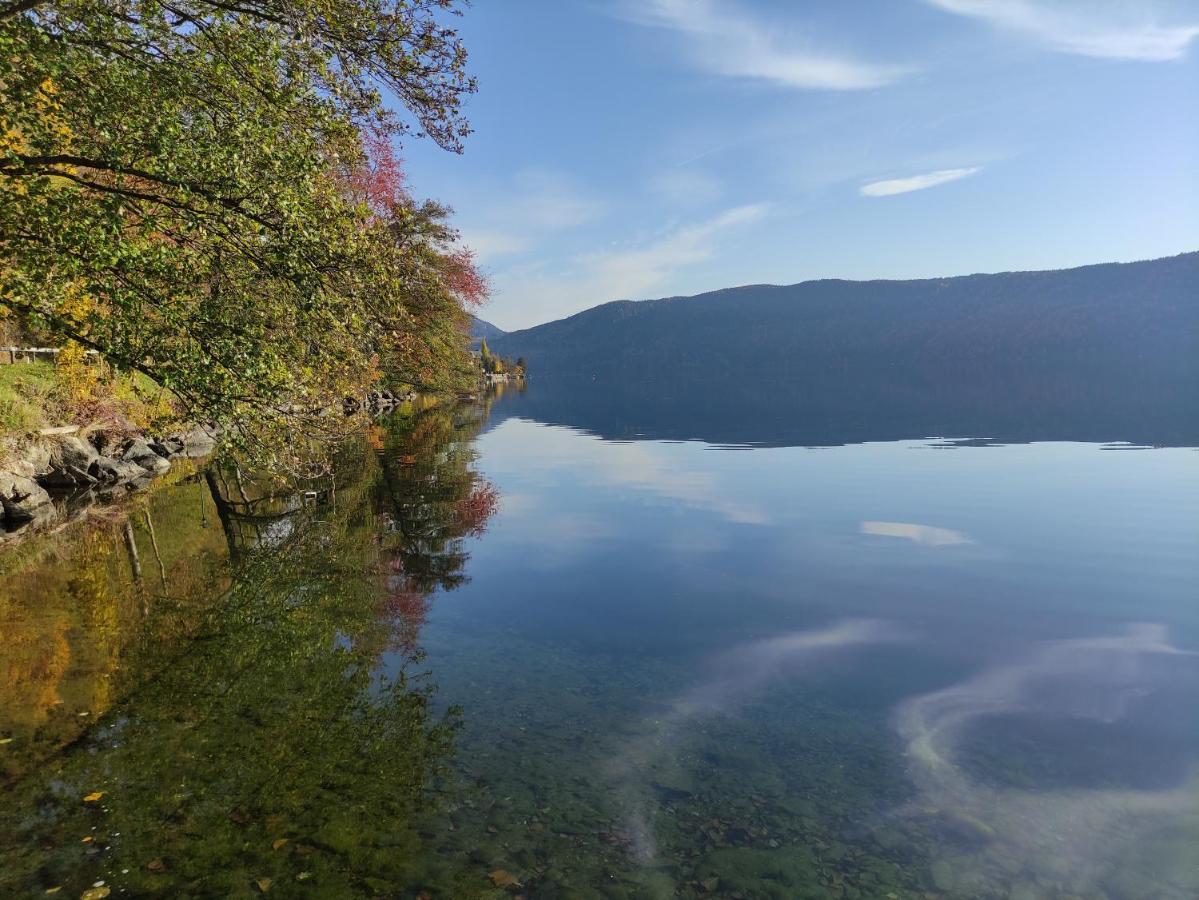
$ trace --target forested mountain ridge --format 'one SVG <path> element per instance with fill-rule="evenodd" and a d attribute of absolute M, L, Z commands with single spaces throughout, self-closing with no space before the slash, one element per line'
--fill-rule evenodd
<path fill-rule="evenodd" d="M 481 340 L 491 341 L 508 333 L 491 323 L 474 316 L 470 316 L 469 332 L 471 340 L 473 346 L 477 346 Z"/>
<path fill-rule="evenodd" d="M 685 297 L 607 303 L 563 319 L 490 340 L 495 353 L 526 357 L 536 374 L 594 379 L 758 378 L 837 387 L 906 384 L 913 387 L 952 380 L 993 384 L 1006 378 L 1027 385 L 1110 379 L 1176 385 L 1180 379 L 1195 382 L 1199 355 L 1199 252 L 1148 261 L 1092 265 L 1073 269 L 979 275 L 903 281 L 815 280 L 788 286 L 752 285 Z"/>

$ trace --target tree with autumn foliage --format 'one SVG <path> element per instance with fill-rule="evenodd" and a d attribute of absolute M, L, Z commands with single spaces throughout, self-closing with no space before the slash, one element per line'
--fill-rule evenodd
<path fill-rule="evenodd" d="M 378 136 L 369 136 L 364 142 L 367 153 L 358 165 L 348 170 L 344 179 L 350 196 L 364 208 L 369 227 L 375 231 L 380 255 L 376 262 L 386 270 L 379 278 L 397 278 L 399 295 L 369 309 L 374 318 L 366 336 L 385 380 L 398 381 L 425 389 L 440 390 L 463 388 L 472 383 L 473 371 L 467 351 L 469 311 L 485 301 L 489 289 L 485 278 L 480 274 L 471 251 L 456 245 L 457 234 L 448 224 L 449 209 L 431 201 L 417 202 L 408 192 L 402 170 L 391 143 Z M 402 310 L 395 310 L 394 300 L 402 300 Z"/>
<path fill-rule="evenodd" d="M 459 248 L 443 207 L 411 197 L 393 147 L 404 137 L 424 136 L 455 152 L 469 130 L 459 106 L 476 85 L 465 71 L 466 53 L 448 17 L 458 14 L 459 0 L 74 0 L 0 0 L 0 307 L 40 332 L 99 352 L 117 368 L 140 371 L 173 392 L 185 417 L 217 421 L 243 437 L 268 435 L 274 447 L 297 436 L 339 435 L 346 424 L 326 411 L 339 400 L 387 381 L 438 390 L 463 385 L 470 374 L 465 311 L 483 300 L 487 287 L 468 251 Z M 380 99 L 384 88 L 401 101 L 402 116 L 389 112 Z"/>

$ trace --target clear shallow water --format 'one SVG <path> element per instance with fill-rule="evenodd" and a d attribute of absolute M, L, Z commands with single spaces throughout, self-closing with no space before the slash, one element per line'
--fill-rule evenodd
<path fill-rule="evenodd" d="M 17 895 L 60 885 L 76 895 L 99 880 L 130 895 L 253 895 L 313 896 L 742 897 L 1192 897 L 1199 893 L 1199 477 L 1196 450 L 1055 441 L 1009 445 L 933 438 L 814 448 L 603 439 L 578 426 L 533 421 L 526 398 L 508 396 L 488 410 L 402 416 L 345 459 L 336 483 L 305 506 L 285 491 L 246 506 L 229 475 L 168 486 L 146 500 L 163 564 L 156 582 L 142 512 L 133 516 L 144 576 L 133 577 L 121 522 L 85 524 L 67 546 L 43 537 L 10 554 L 0 614 L 6 624 L 5 799 L 0 818 L 0 886 Z"/>

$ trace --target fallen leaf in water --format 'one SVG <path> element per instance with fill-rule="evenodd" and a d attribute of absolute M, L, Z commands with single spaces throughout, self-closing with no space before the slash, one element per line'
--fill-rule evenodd
<path fill-rule="evenodd" d="M 493 884 L 498 887 L 506 887 L 520 884 L 519 880 L 510 873 L 503 869 L 498 869 L 490 873 L 489 877 Z"/>
<path fill-rule="evenodd" d="M 165 864 L 161 858 L 156 858 L 146 863 L 145 868 L 153 872 L 161 872 L 165 870 Z"/>
<path fill-rule="evenodd" d="M 255 884 L 261 893 L 265 893 L 269 891 L 272 882 L 270 878 L 264 878 L 256 879 Z"/>
<path fill-rule="evenodd" d="M 80 900 L 100 900 L 111 895 L 111 888 L 107 886 L 100 886 L 87 889 L 80 896 Z"/>
<path fill-rule="evenodd" d="M 288 843 L 290 839 L 284 838 L 280 838 L 272 841 L 272 849 L 278 850 Z"/>
<path fill-rule="evenodd" d="M 99 800 L 107 793 L 103 791 L 96 791 L 86 795 L 82 798 L 84 802 L 94 802 Z"/>
<path fill-rule="evenodd" d="M 81 840 L 82 843 L 89 843 L 93 841 L 94 837 L 90 835 L 84 836 Z"/>
<path fill-rule="evenodd" d="M 0 745 L 5 745 L 11 743 L 14 739 L 10 737 L 0 739 Z"/>
<path fill-rule="evenodd" d="M 45 890 L 45 894 L 54 894 L 62 890 L 61 886 L 55 886 Z"/>
<path fill-rule="evenodd" d="M 311 873 L 306 871 L 299 872 L 296 877 L 296 880 L 301 881 L 306 880 L 311 877 Z"/>

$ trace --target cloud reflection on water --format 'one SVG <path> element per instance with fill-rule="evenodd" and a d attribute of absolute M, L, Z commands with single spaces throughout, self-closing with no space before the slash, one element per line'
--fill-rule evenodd
<path fill-rule="evenodd" d="M 611 775 L 624 816 L 626 831 L 637 859 L 648 863 L 656 854 L 649 789 L 653 781 L 652 769 L 675 756 L 685 731 L 699 720 L 731 712 L 740 703 L 776 679 L 830 659 L 830 655 L 853 648 L 901 640 L 906 636 L 901 629 L 875 619 L 843 620 L 822 629 L 797 631 L 761 640 L 744 643 L 715 657 L 710 664 L 710 675 L 669 703 L 666 713 L 648 723 L 647 733 L 629 742 L 622 754 L 613 761 Z"/>
<path fill-rule="evenodd" d="M 1108 891 L 1120 896 L 1139 896 L 1111 879 L 1152 833 L 1166 828 L 1199 826 L 1199 778 L 1194 770 L 1182 783 L 1159 791 L 1118 787 L 1029 790 L 987 785 L 970 776 L 962 747 L 969 725 L 992 716 L 1031 715 L 1114 723 L 1127 718 L 1140 700 L 1195 673 L 1196 654 L 1178 649 L 1168 641 L 1165 627 L 1138 623 L 1117 636 L 1048 642 L 1018 662 L 992 667 L 958 684 L 906 700 L 897 708 L 896 721 L 921 798 L 902 813 L 907 816 L 945 816 L 975 838 L 958 847 L 949 839 L 937 845 L 933 871 L 940 888 L 962 896 L 983 894 L 1009 884 L 1027 884 L 1032 896 Z M 1172 870 L 1159 858 L 1151 877 L 1161 878 L 1160 884 L 1141 883 L 1142 896 L 1187 897 L 1185 862 L 1177 859 Z"/>
<path fill-rule="evenodd" d="M 860 533 L 867 535 L 901 538 L 919 544 L 929 546 L 941 546 L 970 544 L 974 542 L 961 532 L 946 528 L 915 523 L 880 521 L 863 521 L 860 525 Z"/>
<path fill-rule="evenodd" d="M 1029 716 L 1128 725 L 1139 704 L 1159 690 L 1199 680 L 1199 655 L 1171 645 L 1164 626 L 1142 623 L 1117 635 L 1043 643 L 1015 662 L 996 665 L 954 685 L 902 701 L 894 714 L 919 798 L 897 812 L 916 849 L 922 844 L 932 852 L 932 878 L 947 897 L 1080 895 L 1138 898 L 1137 883 L 1169 900 L 1192 896 L 1185 852 L 1160 854 L 1150 862 L 1142 850 L 1163 847 L 1162 831 L 1199 835 L 1199 771 L 1162 790 L 1117 786 L 1023 789 L 987 784 L 970 774 L 966 740 L 970 726 L 994 716 Z M 707 676 L 672 699 L 612 763 L 608 772 L 634 855 L 644 864 L 655 860 L 654 816 L 659 806 L 654 791 L 670 793 L 671 768 L 678 766 L 688 734 L 705 719 L 733 712 L 774 681 L 806 672 L 848 651 L 909 638 L 900 626 L 877 620 L 843 620 L 823 629 L 799 631 L 740 645 L 710 660 Z M 1144 871 L 1132 871 L 1127 861 L 1143 860 Z"/>

